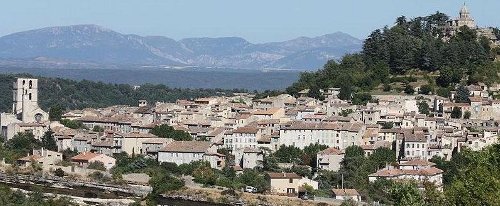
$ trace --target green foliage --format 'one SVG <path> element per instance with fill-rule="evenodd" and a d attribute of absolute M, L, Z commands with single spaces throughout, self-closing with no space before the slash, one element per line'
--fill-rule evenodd
<path fill-rule="evenodd" d="M 392 129 L 394 126 L 394 122 L 384 122 L 382 125 L 382 129 Z"/>
<path fill-rule="evenodd" d="M 316 157 L 318 152 L 319 152 L 328 148 L 329 147 L 325 145 L 321 145 L 317 143 L 316 144 L 312 144 L 303 148 L 303 154 L 301 158 L 302 160 L 302 164 L 310 166 L 314 168 L 318 167 L 317 166 L 317 159 Z"/>
<path fill-rule="evenodd" d="M 497 205 L 500 192 L 500 144 L 495 144 L 480 151 L 472 151 L 465 149 L 456 156 L 454 156 L 449 164 L 445 169 L 445 174 L 450 173 L 453 175 L 450 179 L 449 186 L 445 191 L 447 199 L 452 205 Z"/>
<path fill-rule="evenodd" d="M 60 177 L 64 177 L 65 176 L 65 172 L 60 168 L 58 168 L 54 171 L 54 175 Z"/>
<path fill-rule="evenodd" d="M 422 114 L 429 115 L 430 112 L 428 103 L 425 101 L 420 101 L 417 106 L 418 106 L 419 113 Z"/>
<path fill-rule="evenodd" d="M 413 87 L 408 83 L 405 84 L 404 93 L 409 94 L 411 95 L 415 93 L 415 91 Z"/>
<path fill-rule="evenodd" d="M 7 163 L 12 163 L 19 158 L 23 157 L 32 152 L 33 149 L 37 149 L 41 148 L 42 143 L 38 140 L 35 139 L 32 133 L 27 132 L 25 133 L 20 133 L 16 135 L 11 139 L 5 142 L 4 146 L 0 145 L 0 157 L 5 158 Z"/>
<path fill-rule="evenodd" d="M 416 184 L 412 182 L 398 182 L 394 184 L 392 188 L 390 188 L 389 193 L 394 202 L 394 206 L 421 206 L 425 205 L 422 195 L 418 189 Z"/>
<path fill-rule="evenodd" d="M 76 120 L 62 119 L 61 118 L 60 123 L 66 127 L 73 129 L 87 129 L 83 124 L 82 122 Z"/>
<path fill-rule="evenodd" d="M 288 93 L 295 95 L 300 91 L 307 88 L 316 88 L 312 91 L 316 94 L 317 88 L 324 89 L 331 87 L 340 87 L 339 99 L 350 100 L 353 93 L 367 92 L 384 83 L 384 91 L 391 91 L 389 82 L 416 82 L 416 77 L 396 77 L 395 75 L 406 74 L 416 69 L 427 72 L 439 71 L 439 76 L 436 80 L 437 85 L 444 87 L 452 86 L 460 82 L 463 78 L 468 76 L 473 81 L 486 81 L 490 83 L 499 81 L 498 66 L 492 63 L 492 54 L 489 42 L 482 38 L 478 38 L 475 31 L 466 27 L 462 27 L 459 32 L 448 41 L 442 41 L 444 31 L 438 25 L 445 25 L 449 18 L 440 12 L 424 17 L 417 17 L 410 20 L 401 17 L 396 20 L 397 24 L 390 28 L 377 29 L 371 33 L 364 43 L 362 53 L 347 55 L 338 62 L 328 61 L 321 70 L 313 73 L 309 72 L 301 74 L 299 80 L 287 89 Z M 421 92 L 426 95 L 434 89 L 430 86 L 423 86 Z M 405 93 L 413 94 L 414 90 L 408 83 L 404 89 Z M 486 67 L 495 69 L 482 69 Z"/>
<path fill-rule="evenodd" d="M 205 166 L 197 167 L 192 173 L 193 178 L 194 176 L 194 181 L 205 185 L 215 185 L 215 184 L 217 180 L 217 176 L 215 172 L 210 166 L 211 165 L 203 165 Z"/>
<path fill-rule="evenodd" d="M 459 119 L 462 118 L 462 109 L 459 107 L 453 107 L 453 109 L 452 109 L 450 117 L 455 119 Z"/>
<path fill-rule="evenodd" d="M 256 188 L 258 192 L 262 192 L 266 191 L 270 189 L 270 183 L 267 178 L 266 174 L 250 169 L 245 169 L 243 172 L 237 179 L 238 182 L 241 182 L 242 185 L 248 186 L 252 186 Z"/>
<path fill-rule="evenodd" d="M 61 118 L 63 114 L 64 110 L 64 108 L 59 105 L 53 105 L 55 106 L 51 106 L 49 112 L 49 119 L 52 121 L 59 121 Z"/>
<path fill-rule="evenodd" d="M 462 85 L 460 85 L 457 89 L 455 97 L 455 102 L 458 103 L 470 103 L 470 98 L 469 100 L 470 93 L 468 89 Z"/>
<path fill-rule="evenodd" d="M 357 105 L 365 105 L 370 101 L 372 100 L 372 97 L 369 93 L 363 92 L 359 93 L 355 93 L 353 96 L 352 100 L 352 104 Z"/>
<path fill-rule="evenodd" d="M 176 130 L 171 126 L 164 124 L 163 125 L 157 126 L 156 126 L 152 129 L 150 133 L 162 138 L 171 138 L 177 141 L 191 141 L 192 139 L 191 135 L 188 133 L 184 131 L 178 130 Z"/>
<path fill-rule="evenodd" d="M 354 111 L 351 109 L 345 109 L 347 110 L 342 110 L 340 114 L 341 116 L 346 117 L 350 114 L 352 114 Z"/>
<path fill-rule="evenodd" d="M 471 112 L 469 111 L 465 111 L 463 115 L 463 118 L 466 119 L 470 119 L 471 115 Z"/>
<path fill-rule="evenodd" d="M 150 180 L 149 182 L 153 189 L 152 195 L 155 196 L 162 194 L 169 191 L 178 190 L 185 186 L 185 185 L 184 181 L 171 175 L 167 173 L 157 173 L 159 174 L 153 176 Z"/>
<path fill-rule="evenodd" d="M 300 158 L 303 154 L 303 151 L 300 149 L 293 146 L 289 146 L 281 145 L 279 149 L 274 153 L 273 154 L 274 157 L 276 157 L 277 161 L 281 163 L 300 163 Z"/>
<path fill-rule="evenodd" d="M 92 129 L 92 131 L 97 132 L 104 132 L 104 128 L 101 127 L 97 125 L 95 125 Z"/>
<path fill-rule="evenodd" d="M 423 85 L 420 87 L 419 94 L 426 94 L 424 95 L 430 94 L 433 90 L 432 86 L 428 84 L 424 85 Z"/>
<path fill-rule="evenodd" d="M 89 164 L 87 168 L 90 169 L 98 170 L 102 171 L 106 171 L 106 168 L 103 162 L 97 161 L 96 161 L 89 163 Z"/>
<path fill-rule="evenodd" d="M 278 96 L 279 95 L 284 93 L 282 91 L 274 90 L 266 90 L 262 92 L 254 91 L 255 95 L 253 99 L 260 99 L 268 97 Z M 295 92 L 297 93 L 300 91 Z"/>
<path fill-rule="evenodd" d="M 44 135 L 42 138 L 41 144 L 41 148 L 42 147 L 49 150 L 53 151 L 57 151 L 58 149 L 56 141 L 54 137 L 53 136 L 54 132 L 51 132 L 53 131 L 49 129 Z"/>

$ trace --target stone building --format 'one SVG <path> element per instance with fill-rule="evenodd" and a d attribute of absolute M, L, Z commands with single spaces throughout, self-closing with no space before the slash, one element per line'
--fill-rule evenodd
<path fill-rule="evenodd" d="M 13 84 L 13 100 L 12 111 L 9 113 L 1 113 L 0 115 L 1 135 L 9 139 L 10 139 L 19 132 L 30 132 L 34 134 L 36 138 L 41 138 L 48 129 L 49 119 L 49 115 L 38 106 L 38 79 L 18 78 Z"/>

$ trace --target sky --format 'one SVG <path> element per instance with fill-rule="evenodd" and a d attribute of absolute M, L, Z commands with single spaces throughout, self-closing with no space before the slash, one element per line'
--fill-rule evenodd
<path fill-rule="evenodd" d="M 21 31 L 52 26 L 59 26 L 81 24 L 96 24 L 126 34 L 136 34 L 144 36 L 166 36 L 177 40 L 190 37 L 214 37 L 237 36 L 242 37 L 254 43 L 289 40 L 301 36 L 313 37 L 340 31 L 361 39 L 366 38 L 372 30 L 393 24 L 396 17 L 403 15 L 410 17 L 422 16 L 440 11 L 454 17 L 458 16 L 458 12 L 464 3 L 464 0 L 244 0 L 84 0 L 19 0 L 9 1 L 5 0 L 0 3 L 0 36 Z M 470 0 L 465 2 L 478 25 L 500 27 L 499 0 Z"/>

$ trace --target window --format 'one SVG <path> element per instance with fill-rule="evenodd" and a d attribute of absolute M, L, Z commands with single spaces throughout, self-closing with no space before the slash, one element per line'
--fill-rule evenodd
<path fill-rule="evenodd" d="M 293 179 L 290 178 L 289 181 L 289 183 L 293 183 Z"/>

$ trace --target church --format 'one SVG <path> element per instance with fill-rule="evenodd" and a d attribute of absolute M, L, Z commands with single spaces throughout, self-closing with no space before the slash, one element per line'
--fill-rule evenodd
<path fill-rule="evenodd" d="M 40 139 L 49 128 L 50 121 L 48 113 L 42 110 L 38 105 L 38 80 L 29 78 L 17 78 L 16 82 L 13 83 L 13 98 L 12 111 L 9 113 L 1 113 L 0 116 L 1 136 L 8 140 L 10 139 L 20 132 L 31 132 L 36 138 Z"/>
<path fill-rule="evenodd" d="M 479 28 L 472 17 L 466 5 L 464 4 L 462 8 L 461 8 L 459 12 L 459 16 L 457 18 L 449 20 L 444 27 L 445 36 L 450 37 L 454 35 L 458 32 L 461 27 L 466 26 L 476 31 L 479 37 L 480 36 L 484 36 L 488 38 L 492 43 L 494 45 L 499 45 L 500 43 L 494 34 L 493 30 L 490 28 Z"/>

